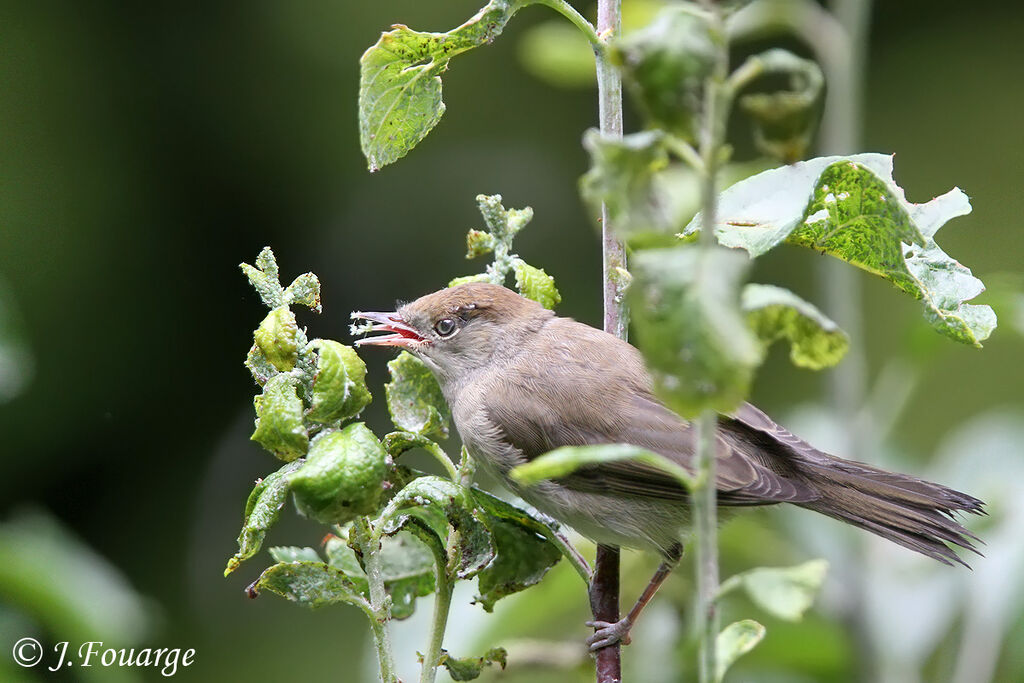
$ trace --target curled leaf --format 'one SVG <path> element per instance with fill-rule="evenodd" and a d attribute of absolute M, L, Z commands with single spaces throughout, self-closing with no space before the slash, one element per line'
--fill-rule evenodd
<path fill-rule="evenodd" d="M 303 423 L 303 405 L 296 392 L 297 379 L 288 374 L 279 374 L 269 379 L 265 384 L 262 395 L 255 397 L 254 402 L 257 414 L 255 430 L 250 439 L 259 443 L 281 460 L 289 462 L 305 454 L 308 447 L 308 434 Z"/>
<path fill-rule="evenodd" d="M 319 313 L 322 311 L 320 292 L 320 283 L 316 275 L 310 272 L 297 276 L 284 292 L 285 303 L 303 305 Z"/>
<path fill-rule="evenodd" d="M 788 290 L 771 285 L 747 284 L 742 291 L 741 306 L 750 327 L 766 347 L 778 339 L 785 338 L 791 343 L 790 358 L 796 366 L 817 370 L 834 365 L 842 359 L 849 347 L 849 338 L 838 326 L 815 307 Z"/>
<path fill-rule="evenodd" d="M 266 305 L 272 309 L 284 305 L 284 291 L 278 279 L 279 275 L 275 257 L 270 247 L 265 247 L 257 258 L 255 267 L 245 263 L 239 265 Z"/>
<path fill-rule="evenodd" d="M 258 579 L 246 589 L 249 597 L 254 598 L 262 591 L 266 590 L 299 604 L 315 609 L 326 605 L 344 603 L 356 605 L 367 611 L 369 608 L 365 600 L 345 574 L 321 562 L 309 562 L 301 561 L 275 564 L 264 571 Z"/>
<path fill-rule="evenodd" d="M 387 364 L 392 380 L 385 385 L 385 390 L 388 409 L 394 424 L 401 429 L 431 438 L 447 438 L 450 413 L 440 388 L 432 373 L 421 361 L 411 354 L 403 351 L 397 358 Z"/>
<path fill-rule="evenodd" d="M 343 524 L 357 516 L 375 512 L 384 489 L 382 484 L 387 473 L 386 453 L 372 432 L 362 423 L 354 423 L 339 431 L 332 430 L 322 433 L 312 440 L 305 463 L 289 477 L 299 512 L 327 524 Z"/>
<path fill-rule="evenodd" d="M 256 485 L 247 500 L 244 516 L 244 524 L 238 538 L 239 551 L 228 562 L 224 573 L 225 577 L 232 572 L 244 561 L 252 557 L 261 547 L 267 531 L 277 520 L 288 495 L 289 487 L 288 475 L 302 465 L 302 460 L 287 464 L 277 471 L 260 480 Z"/>
<path fill-rule="evenodd" d="M 285 305 L 273 309 L 264 319 L 254 334 L 255 343 L 265 359 L 279 371 L 286 372 L 294 368 L 298 353 L 298 326 L 294 315 Z"/>
<path fill-rule="evenodd" d="M 312 386 L 311 404 L 306 416 L 310 421 L 324 424 L 348 419 L 358 415 L 373 400 L 365 382 L 366 368 L 365 364 L 353 348 L 331 340 L 316 339 L 310 342 L 310 347 L 318 350 L 316 373 Z"/>
<path fill-rule="evenodd" d="M 492 648 L 481 657 L 459 658 L 451 657 L 446 651 L 442 651 L 439 663 L 445 667 L 453 681 L 467 681 L 474 680 L 479 677 L 485 667 L 496 664 L 503 670 L 507 663 L 507 652 L 502 648 Z"/>
<path fill-rule="evenodd" d="M 715 680 L 720 683 L 730 666 L 740 657 L 749 652 L 765 637 L 766 629 L 760 623 L 748 619 L 729 624 L 717 637 L 716 642 L 717 655 Z"/>
<path fill-rule="evenodd" d="M 537 302 L 546 308 L 551 309 L 561 301 L 561 297 L 555 285 L 554 278 L 546 274 L 544 270 L 530 265 L 521 259 L 514 259 L 513 264 L 516 280 L 516 286 L 522 296 Z"/>

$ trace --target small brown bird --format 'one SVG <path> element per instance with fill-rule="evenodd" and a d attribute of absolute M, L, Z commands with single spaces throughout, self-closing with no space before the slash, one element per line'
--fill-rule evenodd
<path fill-rule="evenodd" d="M 527 502 L 599 543 L 654 550 L 665 560 L 634 608 L 619 623 L 589 622 L 597 631 L 588 641 L 594 650 L 628 638 L 628 630 L 681 555 L 689 508 L 686 491 L 676 480 L 657 469 L 631 460 L 597 465 L 531 487 L 521 487 L 507 475 L 512 468 L 558 447 L 614 443 L 632 444 L 660 454 L 693 470 L 695 430 L 653 395 L 652 381 L 638 350 L 614 336 L 552 312 L 506 288 L 490 284 L 470 283 L 426 295 L 389 313 L 357 313 L 353 316 L 377 323 L 370 329 L 391 334 L 361 339 L 357 344 L 404 347 L 429 366 L 441 387 L 464 445 L 478 462 Z M 826 454 L 790 433 L 751 404 L 744 404 L 731 415 L 720 415 L 717 434 L 717 499 L 720 506 L 736 507 L 792 503 L 872 532 L 946 564 L 964 563 L 947 543 L 973 551 L 974 536 L 953 518 L 955 512 L 983 513 L 982 501 L 947 487 Z"/>

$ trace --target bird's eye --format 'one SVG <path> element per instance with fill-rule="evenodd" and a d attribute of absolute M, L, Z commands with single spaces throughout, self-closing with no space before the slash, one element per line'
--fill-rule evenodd
<path fill-rule="evenodd" d="M 456 322 L 450 318 L 442 318 L 435 324 L 434 329 L 440 337 L 447 337 L 453 334 L 456 329 Z"/>

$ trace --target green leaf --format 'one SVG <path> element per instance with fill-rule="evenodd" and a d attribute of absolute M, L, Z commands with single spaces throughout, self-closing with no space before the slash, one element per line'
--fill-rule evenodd
<path fill-rule="evenodd" d="M 345 539 L 331 534 L 324 545 L 324 553 L 328 561 L 328 565 L 343 572 L 348 578 L 359 594 L 369 599 L 369 590 L 367 576 L 355 552 Z"/>
<path fill-rule="evenodd" d="M 758 606 L 776 617 L 789 621 L 799 621 L 812 604 L 825 579 L 828 569 L 828 562 L 823 559 L 816 559 L 792 567 L 778 568 L 759 567 L 732 577 L 722 584 L 720 593 L 724 593 L 738 585 L 742 585 L 749 596 Z"/>
<path fill-rule="evenodd" d="M 467 241 L 467 249 L 466 258 L 471 259 L 492 252 L 496 242 L 495 237 L 489 233 L 480 230 L 472 229 L 467 232 L 466 243 Z"/>
<path fill-rule="evenodd" d="M 298 326 L 294 315 L 285 305 L 271 310 L 254 333 L 255 344 L 266 360 L 277 370 L 283 372 L 290 371 L 295 365 L 298 353 Z"/>
<path fill-rule="evenodd" d="M 559 18 L 542 22 L 531 27 L 522 34 L 518 48 L 519 59 L 524 69 L 538 79 L 552 86 L 562 88 L 593 88 L 595 84 L 595 68 L 594 51 L 589 41 L 578 29 Z"/>
<path fill-rule="evenodd" d="M 253 377 L 260 386 L 265 385 L 268 380 L 280 372 L 273 366 L 260 349 L 254 342 L 248 353 L 244 364 L 250 371 Z"/>
<path fill-rule="evenodd" d="M 475 282 L 492 282 L 493 280 L 492 276 L 487 273 L 480 273 L 473 275 L 456 277 L 448 283 L 448 287 L 455 287 L 464 284 Z"/>
<path fill-rule="evenodd" d="M 432 594 L 435 589 L 435 557 L 431 549 L 413 533 L 404 530 L 393 535 L 382 538 L 380 560 L 385 587 L 392 599 L 391 615 L 395 619 L 404 619 L 410 617 L 414 612 L 416 598 Z"/>
<path fill-rule="evenodd" d="M 926 319 L 939 331 L 955 340 L 977 346 L 993 332 L 997 321 L 991 307 L 964 303 L 984 291 L 984 285 L 966 268 L 945 254 L 934 241 L 935 232 L 950 219 L 969 213 L 971 209 L 967 196 L 957 188 L 924 204 L 911 204 L 892 178 L 892 157 L 878 154 L 864 154 L 847 157 L 823 157 L 768 171 L 734 185 L 721 195 L 715 233 L 721 245 L 746 249 L 754 258 L 785 241 L 829 254 L 883 277 L 923 302 Z M 701 216 L 696 217 L 684 232 L 689 235 L 701 228 Z"/>
<path fill-rule="evenodd" d="M 551 309 L 561 301 L 561 297 L 555 285 L 554 278 L 546 274 L 544 270 L 530 265 L 521 259 L 514 259 L 513 264 L 516 280 L 516 286 L 522 296 L 537 302 L 546 308 Z"/>
<path fill-rule="evenodd" d="M 450 413 L 440 388 L 432 373 L 421 361 L 411 354 L 403 351 L 397 358 L 387 364 L 392 380 L 385 385 L 386 398 L 389 412 L 393 423 L 401 429 L 432 438 L 447 438 Z"/>
<path fill-rule="evenodd" d="M 366 368 L 365 364 L 353 348 L 331 340 L 315 339 L 308 345 L 318 350 L 317 370 L 313 380 L 311 404 L 306 416 L 311 421 L 324 424 L 348 419 L 359 415 L 373 399 L 365 383 Z"/>
<path fill-rule="evenodd" d="M 512 239 L 532 220 L 534 214 L 532 208 L 528 206 L 521 209 L 505 208 L 502 203 L 502 198 L 501 194 L 489 195 L 479 194 L 476 198 L 478 208 L 482 215 L 492 237 L 494 246 L 504 243 L 505 247 L 510 248 Z"/>
<path fill-rule="evenodd" d="M 312 440 L 306 462 L 290 476 L 290 481 L 298 509 L 304 515 L 326 524 L 343 524 L 358 515 L 370 514 L 376 511 L 384 489 L 383 484 L 387 472 L 386 453 L 372 432 L 362 423 L 352 423 L 340 431 L 325 431 Z"/>
<path fill-rule="evenodd" d="M 256 598 L 262 590 L 267 590 L 291 601 L 315 609 L 326 605 L 344 603 L 356 605 L 365 610 L 369 609 L 364 599 L 353 584 L 344 573 L 321 562 L 290 562 L 276 564 L 266 569 L 256 581 L 248 587 L 247 591 L 250 598 Z"/>
<path fill-rule="evenodd" d="M 649 126 L 666 130 L 684 139 L 692 140 L 695 136 L 695 123 L 701 110 L 704 80 L 711 73 L 715 58 L 715 47 L 712 28 L 705 19 L 677 6 L 669 6 L 660 12 L 649 26 L 633 32 L 613 44 L 613 51 L 622 66 L 624 81 L 637 103 Z"/>
<path fill-rule="evenodd" d="M 244 516 L 244 524 L 238 538 L 239 551 L 228 562 L 224 574 L 226 576 L 233 572 L 242 562 L 252 557 L 261 547 L 267 531 L 277 520 L 287 497 L 290 486 L 288 476 L 302 465 L 304 461 L 296 461 L 287 464 L 277 471 L 260 480 L 256 485 L 247 500 Z"/>
<path fill-rule="evenodd" d="M 276 308 L 285 304 L 284 297 L 284 290 L 278 280 L 279 274 L 275 257 L 270 247 L 265 247 L 257 258 L 255 267 L 244 263 L 239 265 L 268 308 Z"/>
<path fill-rule="evenodd" d="M 256 397 L 254 401 L 257 415 L 255 424 L 256 428 L 250 439 L 259 443 L 281 460 L 289 462 L 305 454 L 308 447 L 308 434 L 303 423 L 303 405 L 296 392 L 297 379 L 288 374 L 279 374 L 269 379 L 264 386 L 262 395 Z"/>
<path fill-rule="evenodd" d="M 320 282 L 315 274 L 308 272 L 297 277 L 284 291 L 284 299 L 287 304 L 296 304 L 303 305 L 319 313 L 322 312 L 320 293 Z"/>
<path fill-rule="evenodd" d="M 473 488 L 471 492 L 474 501 L 484 513 L 484 522 L 491 534 L 495 552 L 494 561 L 477 575 L 479 594 L 475 599 L 489 613 L 497 600 L 525 589 L 539 582 L 544 576 L 561 558 L 561 551 L 544 537 L 551 530 L 542 522 L 532 517 L 528 513 L 485 492 Z"/>
<path fill-rule="evenodd" d="M 268 549 L 269 553 L 274 560 L 279 563 L 298 562 L 317 562 L 321 561 L 320 556 L 315 549 L 308 547 L 284 546 L 276 546 Z"/>
<path fill-rule="evenodd" d="M 754 143 L 762 153 L 785 163 L 793 163 L 803 157 L 811 142 L 820 112 L 824 80 L 821 70 L 815 62 L 800 58 L 785 50 L 773 49 L 749 58 L 744 66 L 756 68 L 760 73 L 789 75 L 789 89 L 770 93 L 758 93 L 745 95 L 738 100 L 741 108 L 754 120 Z"/>
<path fill-rule="evenodd" d="M 678 166 L 669 167 L 667 153 L 662 143 L 663 135 L 660 131 L 649 131 L 631 134 L 620 139 L 604 135 L 595 129 L 585 132 L 583 144 L 591 157 L 591 168 L 580 180 L 580 191 L 595 215 L 600 215 L 602 203 L 606 206 L 618 234 L 626 239 L 632 240 L 638 237 L 661 236 L 671 241 L 692 213 L 687 211 L 691 205 L 690 196 L 699 193 L 697 177 Z"/>
<path fill-rule="evenodd" d="M 520 5 L 508 0 L 492 0 L 465 24 L 445 33 L 431 33 L 414 31 L 403 25 L 397 25 L 364 53 L 360 61 L 359 121 L 361 146 L 370 170 L 374 171 L 404 156 L 430 132 L 440 119 L 445 109 L 440 75 L 445 71 L 451 58 L 478 46 L 493 42 Z"/>
<path fill-rule="evenodd" d="M 453 658 L 446 651 L 442 651 L 439 663 L 445 667 L 453 681 L 467 681 L 474 680 L 479 677 L 485 667 L 496 663 L 503 671 L 507 663 L 507 652 L 502 648 L 491 648 L 482 657 L 464 658 Z"/>
<path fill-rule="evenodd" d="M 720 683 L 731 665 L 740 657 L 749 652 L 765 637 L 766 629 L 762 625 L 755 621 L 747 619 L 730 624 L 717 636 L 716 643 L 717 654 L 716 681 Z"/>
<path fill-rule="evenodd" d="M 510 476 L 525 487 L 549 479 L 555 479 L 566 476 L 585 466 L 628 460 L 634 460 L 660 469 L 677 479 L 684 487 L 692 487 L 692 474 L 684 468 L 661 455 L 637 446 L 626 444 L 602 444 L 590 446 L 564 446 L 548 452 L 511 470 Z"/>
<path fill-rule="evenodd" d="M 456 574 L 459 578 L 468 578 L 476 575 L 491 563 L 495 556 L 490 532 L 484 522 L 483 515 L 467 497 L 466 491 L 451 481 L 433 476 L 422 476 L 412 481 L 394 496 L 380 519 L 384 533 L 391 534 L 408 527 L 411 532 L 418 526 L 421 540 L 432 543 L 421 534 L 428 532 L 437 536 L 441 548 L 447 547 L 448 525 L 459 532 L 457 547 L 458 559 Z"/>
<path fill-rule="evenodd" d="M 641 251 L 633 259 L 634 283 L 629 290 L 637 345 L 647 360 L 658 394 L 678 412 L 691 418 L 707 408 L 727 414 L 746 398 L 755 367 L 761 362 L 762 352 L 739 310 L 739 284 L 750 262 L 740 254 L 719 248 L 709 249 L 682 246 L 673 248 Z"/>
<path fill-rule="evenodd" d="M 749 325 L 765 347 L 784 337 L 791 345 L 790 358 L 796 366 L 817 370 L 837 364 L 849 348 L 849 338 L 833 321 L 826 317 L 815 307 L 788 290 L 771 285 L 747 284 L 742 291 L 741 306 Z"/>

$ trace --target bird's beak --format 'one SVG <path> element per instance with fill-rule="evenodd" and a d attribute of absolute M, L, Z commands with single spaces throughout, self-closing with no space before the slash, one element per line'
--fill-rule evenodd
<path fill-rule="evenodd" d="M 387 332 L 391 334 L 360 339 L 355 341 L 356 346 L 374 345 L 393 346 L 408 349 L 414 348 L 422 344 L 426 341 L 419 333 L 406 323 L 397 312 L 352 312 L 351 317 L 358 320 L 365 320 L 376 323 L 363 330 L 367 332 Z"/>

